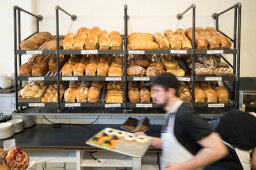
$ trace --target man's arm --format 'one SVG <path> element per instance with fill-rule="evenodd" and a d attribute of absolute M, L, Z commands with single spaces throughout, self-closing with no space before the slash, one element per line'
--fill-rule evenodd
<path fill-rule="evenodd" d="M 161 138 L 156 137 L 152 137 L 152 141 L 151 146 L 161 149 L 162 149 L 162 142 Z M 138 132 L 134 134 L 137 136 L 140 135 L 144 136 L 148 136 L 144 133 L 142 132 Z"/>
<path fill-rule="evenodd" d="M 251 165 L 253 170 L 256 170 L 256 146 L 253 150 L 252 154 Z"/>
<path fill-rule="evenodd" d="M 168 168 L 172 170 L 179 169 L 185 169 L 183 170 L 190 169 L 194 169 L 198 168 L 203 167 L 212 163 L 224 157 L 227 153 L 227 149 L 223 143 L 223 142 L 219 140 L 221 139 L 219 135 L 215 133 L 213 133 L 208 136 L 204 138 L 203 138 L 199 141 L 198 142 L 203 148 L 191 159 L 185 162 L 181 163 L 169 163 L 167 167 Z"/>

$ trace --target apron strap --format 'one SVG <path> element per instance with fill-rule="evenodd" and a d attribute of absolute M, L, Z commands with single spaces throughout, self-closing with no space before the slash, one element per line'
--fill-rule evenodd
<path fill-rule="evenodd" d="M 218 139 L 221 141 L 226 145 L 231 148 L 235 150 L 237 148 L 233 145 L 228 143 L 221 139 Z"/>

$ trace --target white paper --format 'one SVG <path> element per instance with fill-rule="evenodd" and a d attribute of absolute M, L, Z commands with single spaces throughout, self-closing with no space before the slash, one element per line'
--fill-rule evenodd
<path fill-rule="evenodd" d="M 187 54 L 187 50 L 170 50 L 170 53 L 173 54 Z"/>
<path fill-rule="evenodd" d="M 28 81 L 44 81 L 44 77 L 30 77 L 29 76 Z"/>
<path fill-rule="evenodd" d="M 17 146 L 16 145 L 15 139 L 13 139 L 9 140 L 3 141 L 4 149 L 4 151 L 7 151 Z"/>
<path fill-rule="evenodd" d="M 78 77 L 62 77 L 62 81 L 77 81 L 78 79 Z"/>
<path fill-rule="evenodd" d="M 81 50 L 81 54 L 98 54 L 98 50 Z"/>
<path fill-rule="evenodd" d="M 26 51 L 26 54 L 42 54 L 42 50 L 38 50 L 36 51 Z"/>
<path fill-rule="evenodd" d="M 178 81 L 189 81 L 192 80 L 188 77 L 177 77 Z"/>
<path fill-rule="evenodd" d="M 121 107 L 121 104 L 119 103 L 115 104 L 105 104 L 105 108 L 116 107 Z"/>
<path fill-rule="evenodd" d="M 211 107 L 224 107 L 226 105 L 222 104 L 208 104 L 209 109 Z"/>
<path fill-rule="evenodd" d="M 29 107 L 45 107 L 45 103 L 29 103 Z"/>
<path fill-rule="evenodd" d="M 205 81 L 222 81 L 222 77 L 205 77 Z"/>
<path fill-rule="evenodd" d="M 65 103 L 65 107 L 80 107 L 81 105 L 81 103 Z"/>
<path fill-rule="evenodd" d="M 207 50 L 207 54 L 223 54 L 223 50 Z"/>
<path fill-rule="evenodd" d="M 133 77 L 133 81 L 150 81 L 150 77 Z"/>
<path fill-rule="evenodd" d="M 106 77 L 105 81 L 121 81 L 122 80 L 121 77 Z"/>
<path fill-rule="evenodd" d="M 145 54 L 145 51 L 141 50 L 143 51 L 132 50 L 128 50 L 130 51 L 127 53 L 132 54 Z"/>
<path fill-rule="evenodd" d="M 136 104 L 136 107 L 139 108 L 147 108 L 152 107 L 152 104 Z"/>

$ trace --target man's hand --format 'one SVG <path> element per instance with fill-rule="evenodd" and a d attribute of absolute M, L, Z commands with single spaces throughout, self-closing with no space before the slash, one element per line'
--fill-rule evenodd
<path fill-rule="evenodd" d="M 169 162 L 166 167 L 167 170 L 192 170 L 192 169 L 187 167 L 184 163 L 170 162 Z"/>
<path fill-rule="evenodd" d="M 158 148 L 162 149 L 160 148 L 162 148 L 162 143 L 161 138 L 153 137 L 152 138 L 151 146 Z M 137 132 L 133 134 L 137 135 L 136 136 L 140 135 L 145 136 L 149 136 L 142 132 Z"/>

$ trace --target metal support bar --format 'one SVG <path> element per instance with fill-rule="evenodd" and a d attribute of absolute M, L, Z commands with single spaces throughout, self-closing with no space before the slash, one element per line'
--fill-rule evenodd
<path fill-rule="evenodd" d="M 127 4 L 125 4 L 124 7 L 124 39 L 125 37 L 124 42 L 124 50 L 125 48 L 124 55 L 125 63 L 127 63 L 128 53 L 128 43 L 127 41 L 128 37 L 127 39 L 128 30 L 127 25 L 128 21 L 127 10 Z M 127 75 L 127 64 L 125 64 L 124 67 L 124 83 L 125 97 L 126 95 L 124 102 L 124 111 L 126 114 L 127 110 L 127 106 L 128 94 Z"/>
<path fill-rule="evenodd" d="M 192 10 L 192 31 L 193 35 L 192 40 L 192 107 L 194 110 L 195 106 L 195 98 L 194 94 L 195 78 L 195 71 L 194 73 L 195 65 L 195 24 L 196 6 L 197 5 L 193 4 L 191 6 L 182 13 L 177 14 L 177 19 L 181 20 L 182 19 L 184 14 L 187 13 L 191 8 Z"/>
<path fill-rule="evenodd" d="M 60 95 L 60 72 L 59 55 L 60 54 L 59 47 L 59 10 L 60 10 L 64 13 L 71 17 L 71 20 L 75 21 L 76 19 L 77 21 L 77 17 L 76 15 L 72 15 L 63 9 L 59 6 L 57 6 L 55 7 L 56 13 L 56 48 L 57 46 L 56 50 L 57 64 L 57 96 L 58 100 L 57 107 L 57 112 L 61 112 Z"/>
<path fill-rule="evenodd" d="M 223 60 L 232 68 L 234 69 L 232 64 L 222 55 L 220 55 Z M 235 73 L 234 74 L 235 76 Z"/>
<path fill-rule="evenodd" d="M 15 102 L 16 112 L 18 112 L 18 90 L 17 75 L 17 22 L 16 9 L 14 6 L 14 67 L 15 71 L 14 69 L 15 77 Z"/>
<path fill-rule="evenodd" d="M 215 13 L 212 15 L 213 19 L 217 19 L 215 18 L 235 8 L 241 7 L 243 5 L 240 3 L 238 3 L 229 8 L 219 13 Z"/>
<path fill-rule="evenodd" d="M 63 9 L 59 6 L 54 7 L 57 9 L 55 10 L 60 10 L 64 13 L 71 17 L 71 20 L 75 21 L 76 19 L 77 21 L 77 16 L 75 15 L 73 15 L 69 13 Z"/>
<path fill-rule="evenodd" d="M 193 4 L 182 13 L 177 14 L 177 16 L 176 16 L 178 20 L 181 20 L 182 19 L 184 14 L 188 12 L 191 8 L 195 8 L 196 6 L 197 5 Z"/>
<path fill-rule="evenodd" d="M 40 21 L 44 20 L 43 19 L 43 16 L 39 15 L 36 15 L 29 12 L 17 6 L 14 6 L 14 10 L 18 10 L 28 14 L 36 18 Z"/>
<path fill-rule="evenodd" d="M 217 31 L 219 32 L 228 38 L 234 43 L 234 39 L 233 39 L 218 29 Z"/>

